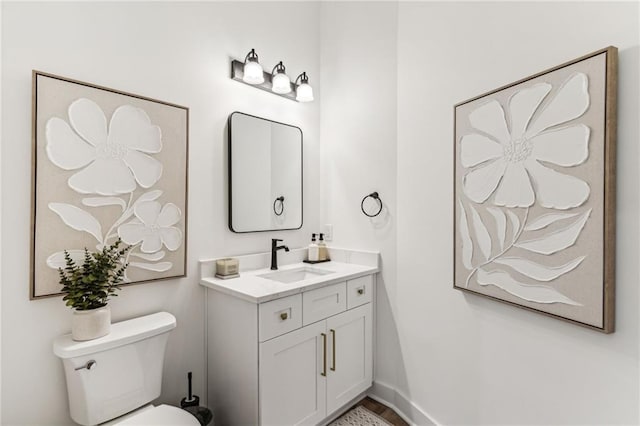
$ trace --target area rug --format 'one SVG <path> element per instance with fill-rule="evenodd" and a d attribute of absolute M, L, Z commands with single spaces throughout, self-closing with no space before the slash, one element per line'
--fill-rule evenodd
<path fill-rule="evenodd" d="M 329 426 L 391 426 L 393 425 L 369 410 L 361 406 L 357 406 L 330 424 Z"/>

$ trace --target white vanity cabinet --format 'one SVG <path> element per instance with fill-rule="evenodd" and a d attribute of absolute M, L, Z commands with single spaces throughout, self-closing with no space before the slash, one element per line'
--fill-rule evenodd
<path fill-rule="evenodd" d="M 366 304 L 260 344 L 259 356 L 260 364 L 259 383 L 260 417 L 262 425 L 283 425 L 316 424 L 368 388 L 372 381 L 372 323 L 371 304 Z"/>
<path fill-rule="evenodd" d="M 259 355 L 260 362 L 259 381 L 260 419 L 262 425 L 318 424 L 326 415 L 326 380 L 320 376 L 323 360 L 326 356 L 323 346 L 325 345 L 321 337 L 326 331 L 326 322 L 322 321 L 260 344 Z"/>
<path fill-rule="evenodd" d="M 370 303 L 327 319 L 328 358 L 329 368 L 326 379 L 327 383 L 326 402 L 328 415 L 334 412 L 362 392 L 370 387 L 372 383 L 372 307 Z"/>
<path fill-rule="evenodd" d="M 312 425 L 318 424 L 370 387 L 372 383 L 372 328 L 372 298 L 374 275 L 367 275 L 339 282 L 258 304 L 207 288 L 208 405 L 214 409 L 217 425 L 263 425 L 267 426 Z"/>

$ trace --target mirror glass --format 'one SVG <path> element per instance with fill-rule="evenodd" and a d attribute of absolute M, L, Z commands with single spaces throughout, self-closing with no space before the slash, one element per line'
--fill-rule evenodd
<path fill-rule="evenodd" d="M 234 111 L 229 118 L 229 229 L 238 233 L 276 230 L 299 229 L 302 225 L 302 132 L 300 128 Z"/>

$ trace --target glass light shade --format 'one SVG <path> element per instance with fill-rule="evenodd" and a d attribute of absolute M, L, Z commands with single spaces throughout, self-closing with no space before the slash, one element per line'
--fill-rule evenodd
<path fill-rule="evenodd" d="M 314 100 L 312 87 L 307 83 L 302 83 L 297 87 L 296 92 L 296 100 L 300 102 L 310 102 Z"/>
<path fill-rule="evenodd" d="M 282 73 L 277 73 L 273 76 L 272 81 L 272 92 L 280 94 L 285 94 L 291 92 L 290 79 L 286 73 L 280 72 Z"/>
<path fill-rule="evenodd" d="M 243 81 L 249 84 L 260 84 L 264 82 L 263 67 L 256 61 L 252 60 L 248 60 L 244 65 L 243 74 Z"/>

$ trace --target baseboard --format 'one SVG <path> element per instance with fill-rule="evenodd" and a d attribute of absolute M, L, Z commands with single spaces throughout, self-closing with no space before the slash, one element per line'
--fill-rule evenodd
<path fill-rule="evenodd" d="M 387 384 L 378 381 L 374 381 L 373 386 L 369 389 L 368 396 L 377 401 L 391 408 L 408 423 L 412 425 L 419 425 L 440 426 L 441 424 L 414 403 L 403 393 Z"/>

